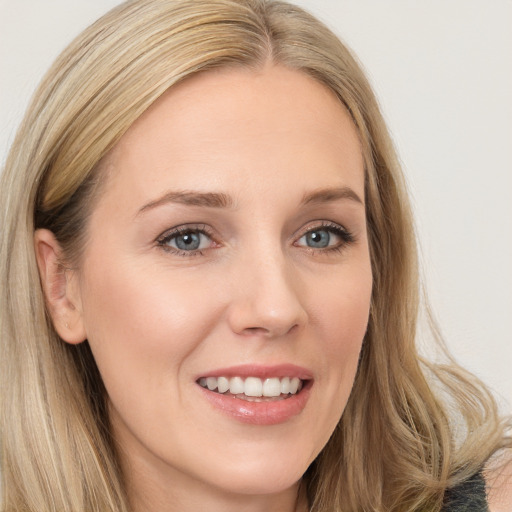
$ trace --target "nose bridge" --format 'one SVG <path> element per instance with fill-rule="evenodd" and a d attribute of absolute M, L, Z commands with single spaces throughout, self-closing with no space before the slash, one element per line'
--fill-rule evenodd
<path fill-rule="evenodd" d="M 294 264 L 286 254 L 278 240 L 269 243 L 265 243 L 260 240 L 256 248 L 248 251 L 240 258 L 234 285 L 236 289 L 231 306 L 230 321 L 233 331 L 242 334 L 262 334 L 273 337 L 283 335 L 295 327 L 303 324 L 306 318 L 306 312 L 302 302 Z"/>

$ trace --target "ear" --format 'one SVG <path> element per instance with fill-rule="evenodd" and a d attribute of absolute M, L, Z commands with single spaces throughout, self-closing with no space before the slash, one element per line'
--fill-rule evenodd
<path fill-rule="evenodd" d="M 61 338 L 68 343 L 75 344 L 83 342 L 86 338 L 85 328 L 83 320 L 79 278 L 76 271 L 65 267 L 63 263 L 61 248 L 53 233 L 46 229 L 37 229 L 34 236 L 34 244 L 39 273 L 48 309 L 55 329 Z"/>

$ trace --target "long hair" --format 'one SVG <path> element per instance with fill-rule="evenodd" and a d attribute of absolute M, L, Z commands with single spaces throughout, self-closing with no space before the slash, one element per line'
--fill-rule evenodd
<path fill-rule="evenodd" d="M 78 261 L 87 233 L 87 221 L 102 186 L 101 160 L 139 116 L 167 90 L 192 75 L 221 67 L 260 68 L 269 61 L 306 73 L 331 89 L 350 113 L 360 139 L 365 163 L 367 219 L 374 282 L 369 323 L 351 396 L 342 417 L 329 442 L 305 474 L 304 483 L 312 511 L 439 511 L 445 489 L 480 469 L 490 455 L 506 443 L 494 401 L 482 385 L 448 359 L 447 365 L 428 363 L 419 356 L 415 343 L 420 292 L 415 237 L 406 188 L 391 141 L 371 88 L 353 55 L 328 28 L 299 8 L 277 0 L 131 0 L 112 10 L 80 35 L 55 62 L 37 90 L 12 146 L 1 179 L 0 338 L 3 352 L 0 361 L 2 511 L 77 512 L 100 510 L 127 512 L 129 508 L 107 413 L 107 396 L 87 342 L 74 346 L 60 340 L 47 313 L 34 255 L 33 236 L 38 227 L 52 230 L 69 261 Z"/>

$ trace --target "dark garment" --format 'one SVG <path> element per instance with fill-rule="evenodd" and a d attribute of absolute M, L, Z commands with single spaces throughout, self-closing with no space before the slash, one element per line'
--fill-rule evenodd
<path fill-rule="evenodd" d="M 489 512 L 487 501 L 485 483 L 484 478 L 480 472 L 471 478 L 457 486 L 451 489 L 447 490 L 444 501 L 443 512 Z"/>

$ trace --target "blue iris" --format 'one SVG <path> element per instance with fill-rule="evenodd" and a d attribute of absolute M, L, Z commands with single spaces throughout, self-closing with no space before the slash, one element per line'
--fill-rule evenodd
<path fill-rule="evenodd" d="M 305 237 L 306 244 L 310 247 L 315 248 L 325 248 L 329 246 L 331 236 L 327 230 L 315 230 L 306 234 Z"/>
<path fill-rule="evenodd" d="M 201 234 L 196 232 L 188 232 L 190 233 L 185 233 L 175 237 L 174 239 L 177 248 L 181 250 L 190 251 L 196 250 L 200 247 L 201 241 Z"/>

